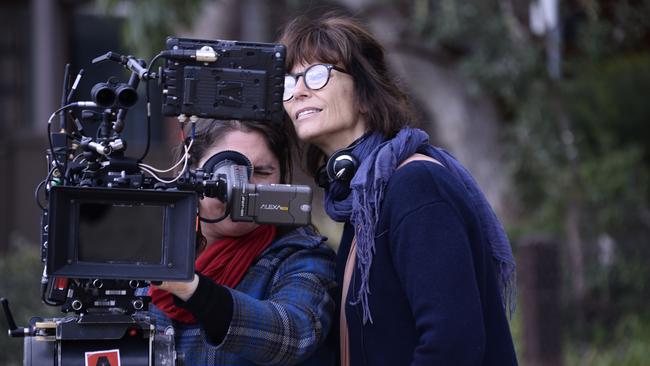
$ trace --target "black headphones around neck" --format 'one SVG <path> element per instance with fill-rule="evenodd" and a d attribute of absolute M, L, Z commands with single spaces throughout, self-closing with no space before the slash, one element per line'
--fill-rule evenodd
<path fill-rule="evenodd" d="M 370 134 L 366 133 L 347 147 L 336 151 L 329 157 L 325 165 L 321 166 L 318 170 L 315 177 L 316 184 L 322 188 L 327 188 L 332 182 L 337 181 L 348 183 L 352 180 L 359 166 L 359 160 L 353 155 L 352 151 L 367 138 Z"/>

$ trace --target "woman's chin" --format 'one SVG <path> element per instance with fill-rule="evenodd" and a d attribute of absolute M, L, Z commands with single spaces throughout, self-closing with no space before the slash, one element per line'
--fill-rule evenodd
<path fill-rule="evenodd" d="M 320 128 L 319 129 L 317 124 L 313 123 L 310 121 L 300 121 L 294 124 L 296 132 L 297 137 L 301 140 L 312 144 L 314 140 L 320 138 L 323 132 Z"/>
<path fill-rule="evenodd" d="M 317 146 L 322 149 L 323 147 L 323 143 L 328 139 L 324 135 L 322 131 L 306 130 L 296 134 L 301 141 Z"/>
<path fill-rule="evenodd" d="M 243 236 L 248 234 L 258 227 L 258 224 L 251 222 L 232 222 L 229 217 L 219 223 L 207 224 L 214 227 L 206 227 L 205 224 L 202 228 L 203 234 L 208 241 L 208 245 L 218 240 L 225 238 L 234 238 Z"/>

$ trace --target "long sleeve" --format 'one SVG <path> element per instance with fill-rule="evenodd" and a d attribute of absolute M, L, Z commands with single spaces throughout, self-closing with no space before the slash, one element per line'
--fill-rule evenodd
<path fill-rule="evenodd" d="M 439 169 L 430 163 L 419 163 L 405 167 L 404 174 L 391 191 L 384 209 L 389 223 L 389 249 L 396 276 L 406 297 L 408 306 L 415 322 L 415 346 L 413 350 L 412 365 L 452 364 L 457 365 L 481 365 L 486 344 L 481 294 L 482 283 L 484 276 L 481 272 L 485 255 L 484 246 L 480 244 L 476 231 L 471 229 L 473 220 L 470 208 L 463 205 L 446 183 L 441 182 L 440 178 L 434 180 L 429 169 Z"/>
<path fill-rule="evenodd" d="M 259 284 L 270 288 L 262 301 L 243 292 L 218 285 L 206 279 L 201 279 L 197 291 L 200 301 L 193 296 L 186 305 L 200 321 L 208 342 L 212 343 L 216 350 L 235 354 L 254 363 L 273 365 L 293 365 L 307 358 L 324 340 L 331 326 L 334 309 L 334 303 L 330 293 L 335 286 L 334 275 L 334 253 L 323 245 L 317 248 L 298 250 L 284 259 L 271 279 L 271 284 Z M 265 267 L 263 263 L 257 269 Z"/>
<path fill-rule="evenodd" d="M 485 338 L 480 297 L 476 282 L 472 254 L 464 225 L 450 206 L 443 202 L 426 203 L 403 218 L 391 236 L 395 267 L 411 307 L 419 340 L 414 352 L 412 365 L 452 364 L 457 365 L 479 365 L 485 348 Z"/>
<path fill-rule="evenodd" d="M 232 320 L 233 308 L 233 300 L 230 291 L 225 287 L 215 283 L 207 277 L 199 274 L 199 283 L 194 294 L 185 302 L 175 297 L 176 304 L 187 309 L 196 317 L 210 342 L 215 344 L 221 343 L 226 334 Z"/>

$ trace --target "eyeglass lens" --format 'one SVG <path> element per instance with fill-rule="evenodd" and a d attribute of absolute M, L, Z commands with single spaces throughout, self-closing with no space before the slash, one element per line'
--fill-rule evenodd
<path fill-rule="evenodd" d="M 288 101 L 293 95 L 293 93 L 297 84 L 297 79 L 303 75 L 305 84 L 310 90 L 317 90 L 323 88 L 329 80 L 331 67 L 321 64 L 315 64 L 306 69 L 303 73 L 299 73 L 295 75 L 286 75 L 285 78 L 283 100 Z"/>

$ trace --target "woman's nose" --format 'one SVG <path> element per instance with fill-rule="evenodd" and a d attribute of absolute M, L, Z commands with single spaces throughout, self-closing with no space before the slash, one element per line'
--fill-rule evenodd
<path fill-rule="evenodd" d="M 296 85 L 293 92 L 293 97 L 295 98 L 299 98 L 306 95 L 311 91 L 306 85 L 304 80 L 304 76 L 300 76 L 296 82 Z"/>

